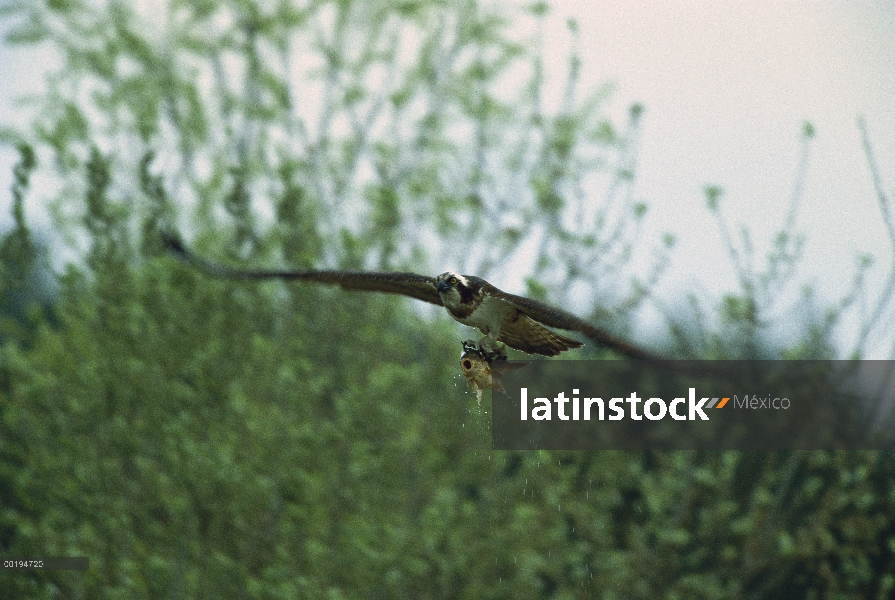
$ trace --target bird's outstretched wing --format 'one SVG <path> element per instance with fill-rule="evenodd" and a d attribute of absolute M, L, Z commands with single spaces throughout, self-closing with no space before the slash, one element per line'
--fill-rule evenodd
<path fill-rule="evenodd" d="M 400 272 L 361 272 L 330 270 L 245 270 L 233 268 L 206 260 L 190 252 L 178 239 L 171 235 L 164 235 L 163 240 L 169 251 L 178 258 L 193 265 L 211 275 L 224 278 L 260 280 L 272 279 L 308 281 L 339 286 L 347 290 L 384 292 L 403 295 L 441 306 L 443 305 L 435 284 L 435 278 L 412 273 Z"/>
<path fill-rule="evenodd" d="M 572 314 L 539 301 L 507 293 L 495 288 L 489 292 L 494 296 L 514 306 L 521 312 L 535 321 L 549 327 L 565 330 L 578 332 L 595 342 L 630 358 L 650 360 L 657 360 L 656 356 L 626 341 L 616 337 Z"/>

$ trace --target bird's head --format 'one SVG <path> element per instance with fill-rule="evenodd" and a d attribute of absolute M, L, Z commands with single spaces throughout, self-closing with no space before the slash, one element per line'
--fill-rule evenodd
<path fill-rule="evenodd" d="M 435 283 L 438 292 L 445 306 L 456 306 L 470 301 L 473 293 L 468 281 L 464 276 L 448 271 L 436 277 Z"/>

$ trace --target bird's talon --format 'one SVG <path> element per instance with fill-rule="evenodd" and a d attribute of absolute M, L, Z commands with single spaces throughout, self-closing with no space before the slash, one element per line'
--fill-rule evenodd
<path fill-rule="evenodd" d="M 505 346 L 496 341 L 492 347 L 489 339 L 484 337 L 478 344 L 478 353 L 489 362 L 492 362 L 496 360 L 507 360 L 507 355 L 505 351 Z"/>

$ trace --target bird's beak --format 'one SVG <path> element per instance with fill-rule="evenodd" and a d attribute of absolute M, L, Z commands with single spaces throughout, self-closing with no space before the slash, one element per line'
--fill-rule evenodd
<path fill-rule="evenodd" d="M 450 290 L 451 286 L 444 280 L 440 280 L 437 284 L 437 289 L 439 293 L 444 293 Z"/>

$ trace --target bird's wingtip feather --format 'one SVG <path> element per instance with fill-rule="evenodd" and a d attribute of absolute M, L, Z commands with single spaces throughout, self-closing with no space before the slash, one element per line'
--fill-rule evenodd
<path fill-rule="evenodd" d="M 179 258 L 186 258 L 190 255 L 178 234 L 169 231 L 162 231 L 160 235 L 165 248 L 171 253 Z"/>

